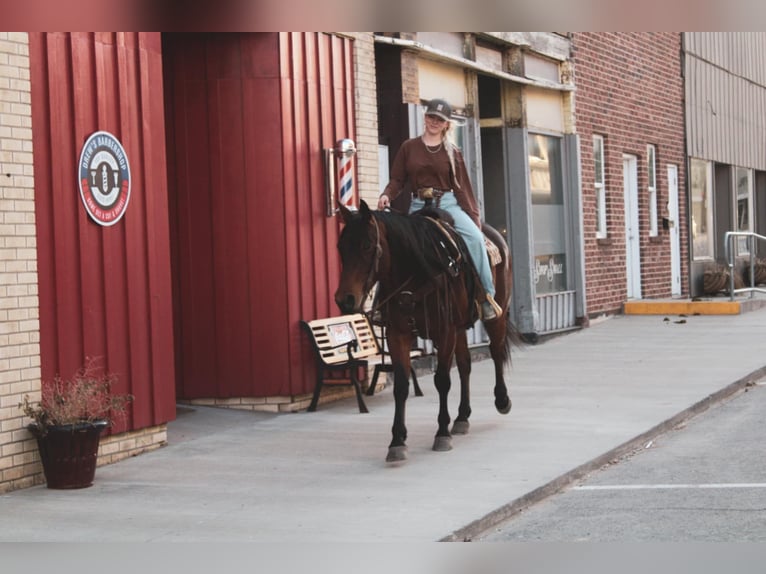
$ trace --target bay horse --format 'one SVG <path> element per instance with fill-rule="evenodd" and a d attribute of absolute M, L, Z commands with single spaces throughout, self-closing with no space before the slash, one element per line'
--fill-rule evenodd
<path fill-rule="evenodd" d="M 336 303 L 343 314 L 360 312 L 372 287 L 378 283 L 375 307 L 387 328 L 387 341 L 393 367 L 395 409 L 391 441 L 386 458 L 387 462 L 401 462 L 407 459 L 405 405 L 409 391 L 410 353 L 414 339 L 418 336 L 432 341 L 437 352 L 437 365 L 434 380 L 439 396 L 438 427 L 433 445 L 435 451 L 451 451 L 451 434 L 466 434 L 469 430 L 471 361 L 466 332 L 479 317 L 474 299 L 479 280 L 465 251 L 458 249 L 463 241 L 456 233 L 446 236 L 444 230 L 452 228 L 425 214 L 406 215 L 385 211 L 373 211 L 361 200 L 359 212 L 341 206 L 340 211 L 345 224 L 337 243 L 342 265 L 339 286 L 335 294 Z M 507 244 L 497 231 L 485 224 L 483 232 L 499 249 L 502 260 L 491 268 L 496 291 L 495 300 L 503 310 L 496 319 L 484 322 L 495 372 L 494 401 L 497 411 L 506 415 L 512 408 L 504 378 L 504 367 L 510 360 L 511 344 L 521 340 L 508 315 L 512 284 L 511 260 Z M 449 425 L 448 394 L 451 386 L 450 373 L 453 356 L 457 365 L 461 384 L 460 400 L 457 417 L 450 432 Z M 440 211 L 437 218 L 450 219 L 448 214 Z"/>

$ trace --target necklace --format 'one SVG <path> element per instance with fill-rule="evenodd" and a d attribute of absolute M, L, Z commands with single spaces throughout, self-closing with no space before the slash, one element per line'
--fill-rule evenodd
<path fill-rule="evenodd" d="M 442 146 L 442 142 L 438 142 L 440 143 L 434 149 L 425 142 L 424 138 L 420 137 L 423 142 L 428 152 L 434 154 L 438 153 L 441 150 Z"/>

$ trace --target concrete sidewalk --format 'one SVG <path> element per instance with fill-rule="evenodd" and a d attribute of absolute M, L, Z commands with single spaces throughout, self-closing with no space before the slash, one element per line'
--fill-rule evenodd
<path fill-rule="evenodd" d="M 493 366 L 489 360 L 473 364 L 471 434 L 454 437 L 452 452 L 431 452 L 438 402 L 430 374 L 421 378 L 425 397 L 410 396 L 407 405 L 409 460 L 404 466 L 390 467 L 384 462 L 392 424 L 393 400 L 390 387 L 366 401 L 372 412 L 360 415 L 353 398 L 320 407 L 317 412 L 273 415 L 199 407 L 179 409 L 178 420 L 170 424 L 168 447 L 98 469 L 93 488 L 61 492 L 41 486 L 0 495 L 0 541 L 289 541 L 293 542 L 366 541 L 408 542 L 469 539 L 519 508 L 556 490 L 578 476 L 643 443 L 653 435 L 766 375 L 766 308 L 739 315 L 679 317 L 621 316 L 598 322 L 587 329 L 515 351 L 509 377 L 513 409 L 506 417 L 495 412 L 492 399 Z M 457 374 L 453 369 L 452 416 L 456 411 L 459 392 Z"/>

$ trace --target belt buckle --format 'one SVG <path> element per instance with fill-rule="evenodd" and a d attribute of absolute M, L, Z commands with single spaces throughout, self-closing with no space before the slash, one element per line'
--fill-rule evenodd
<path fill-rule="evenodd" d="M 434 195 L 434 190 L 431 186 L 426 188 L 421 188 L 419 191 L 419 196 L 421 200 L 433 199 Z"/>

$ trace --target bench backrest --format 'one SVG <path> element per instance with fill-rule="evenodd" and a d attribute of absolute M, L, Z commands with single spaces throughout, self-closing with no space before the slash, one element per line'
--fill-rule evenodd
<path fill-rule="evenodd" d="M 365 359 L 379 354 L 379 347 L 367 317 L 362 313 L 350 315 L 302 322 L 309 333 L 316 351 L 324 362 L 329 365 L 344 363 L 348 361 L 347 343 L 356 340 L 357 348 L 350 353 L 354 359 Z"/>

